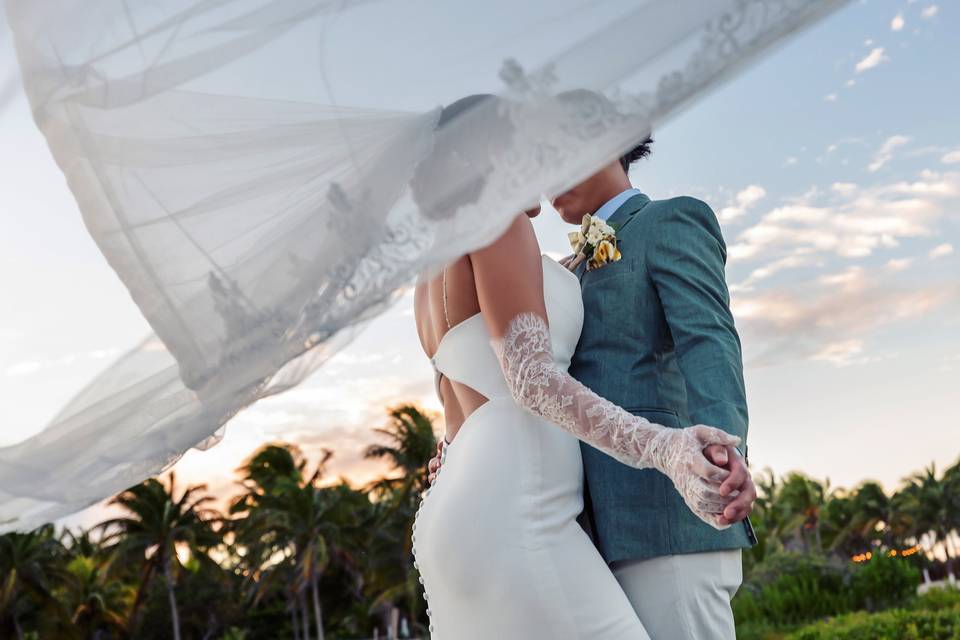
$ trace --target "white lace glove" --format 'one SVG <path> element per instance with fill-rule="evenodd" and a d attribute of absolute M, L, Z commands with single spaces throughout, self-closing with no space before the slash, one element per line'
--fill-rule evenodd
<path fill-rule="evenodd" d="M 554 361 L 548 327 L 544 319 L 533 313 L 522 313 L 510 322 L 503 340 L 492 342 L 513 396 L 520 405 L 565 429 L 577 437 L 625 464 L 638 469 L 649 468 L 657 469 L 669 477 L 694 514 L 719 530 L 729 527 L 717 524 L 717 517 L 733 497 L 721 497 L 717 489 L 729 472 L 710 463 L 703 454 L 703 449 L 710 445 L 737 446 L 739 438 L 712 427 L 699 425 L 683 429 L 668 428 L 631 414 L 596 394 L 573 378 Z"/>

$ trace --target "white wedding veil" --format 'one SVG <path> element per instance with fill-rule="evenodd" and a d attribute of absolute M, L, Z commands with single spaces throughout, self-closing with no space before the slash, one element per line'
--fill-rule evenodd
<path fill-rule="evenodd" d="M 12 84 L 12 61 L 0 60 L 0 101 L 13 90 L 25 90 L 35 121 L 65 176 L 91 235 L 154 331 L 77 394 L 44 430 L 0 451 L 0 530 L 27 529 L 83 508 L 163 470 L 191 447 L 211 445 L 229 419 L 245 406 L 301 382 L 370 319 L 387 308 L 417 275 L 494 240 L 517 212 L 572 185 L 638 143 L 649 131 L 787 37 L 845 4 L 841 0 L 534 0 L 527 2 L 447 0 L 6 0 L 6 19 L 13 35 L 22 86 Z M 470 94 L 490 94 L 467 101 L 454 118 L 440 108 Z"/>

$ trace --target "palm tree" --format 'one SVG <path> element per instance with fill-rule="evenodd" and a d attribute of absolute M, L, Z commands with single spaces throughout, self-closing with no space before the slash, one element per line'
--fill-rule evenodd
<path fill-rule="evenodd" d="M 437 441 L 432 418 L 413 405 L 401 405 L 388 411 L 390 420 L 386 427 L 374 429 L 374 432 L 382 436 L 387 440 L 387 444 L 375 444 L 368 447 L 365 453 L 366 458 L 375 458 L 386 459 L 394 472 L 401 472 L 399 476 L 382 479 L 371 485 L 371 489 L 396 493 L 406 496 L 412 493 L 419 494 L 427 488 L 425 469 L 429 461 L 436 452 Z"/>
<path fill-rule="evenodd" d="M 859 529 L 855 523 L 857 518 L 856 491 L 848 491 L 841 488 L 833 491 L 829 498 L 822 507 L 820 513 L 820 528 L 821 542 L 824 549 L 847 555 L 847 551 L 851 546 L 860 548 L 861 544 L 860 539 L 857 535 Z"/>
<path fill-rule="evenodd" d="M 234 517 L 228 525 L 233 537 L 233 544 L 237 548 L 240 568 L 248 579 L 251 603 L 254 607 L 279 584 L 287 602 L 294 639 L 300 640 L 301 602 L 300 594 L 293 586 L 293 571 L 289 562 L 290 553 L 288 541 L 281 540 L 268 529 L 271 515 L 263 503 L 264 496 L 278 492 L 285 486 L 299 484 L 302 478 L 302 470 L 306 464 L 297 448 L 293 445 L 271 444 L 259 448 L 238 471 L 243 473 L 241 484 L 245 490 L 230 504 L 229 513 Z M 306 611 L 303 610 L 303 620 L 306 627 Z"/>
<path fill-rule="evenodd" d="M 121 633 L 126 626 L 125 611 L 131 588 L 109 575 L 108 566 L 96 558 L 81 555 L 73 558 L 67 566 L 68 577 L 59 596 L 67 608 L 71 626 L 85 638 L 96 640 L 105 633 L 110 634 L 115 631 Z"/>
<path fill-rule="evenodd" d="M 62 575 L 62 561 L 65 556 L 64 548 L 54 536 L 52 525 L 47 525 L 29 533 L 10 533 L 0 536 L 0 630 L 7 622 L 13 627 L 18 640 L 23 640 L 22 615 L 36 606 L 49 606 L 59 610 L 59 606 L 53 594 L 52 586 Z"/>
<path fill-rule="evenodd" d="M 149 479 L 119 494 L 109 504 L 121 506 L 130 515 L 102 522 L 98 527 L 105 533 L 104 542 L 116 556 L 134 558 L 143 563 L 140 581 L 130 617 L 130 627 L 134 628 L 138 609 L 153 578 L 162 573 L 169 603 L 174 640 L 180 640 L 181 631 L 175 591 L 175 568 L 179 568 L 178 545 L 187 546 L 194 556 L 202 555 L 221 541 L 213 526 L 219 519 L 219 514 L 205 507 L 213 498 L 205 493 L 206 485 L 188 486 L 177 498 L 176 493 L 175 476 L 171 471 L 169 478 L 169 485 L 165 485 L 156 479 Z"/>
<path fill-rule="evenodd" d="M 378 568 L 378 581 L 373 585 L 377 591 L 373 608 L 391 605 L 399 599 L 405 600 L 411 620 L 417 620 L 423 607 L 417 576 L 413 566 L 412 543 L 412 529 L 421 494 L 428 486 L 425 469 L 436 450 L 437 440 L 432 419 L 413 405 L 402 405 L 389 410 L 390 420 L 386 427 L 373 430 L 387 440 L 386 444 L 373 444 L 366 450 L 365 457 L 387 459 L 394 474 L 370 484 L 369 490 L 380 498 L 377 505 L 381 522 L 372 541 L 374 548 L 385 551 L 387 556 Z M 395 545 L 398 538 L 403 542 L 400 546 Z"/>
<path fill-rule="evenodd" d="M 900 541 L 897 536 L 898 529 L 892 501 L 879 484 L 873 481 L 865 481 L 848 494 L 836 491 L 827 505 L 828 519 L 837 530 L 829 547 L 848 556 L 865 551 L 878 544 L 888 548 L 894 548 Z M 837 516 L 841 510 L 845 510 L 845 517 L 840 520 Z"/>
<path fill-rule="evenodd" d="M 942 481 L 945 486 L 945 491 L 951 502 L 950 511 L 953 515 L 950 523 L 952 530 L 952 536 L 955 541 L 960 534 L 960 458 L 955 464 L 944 471 Z"/>
<path fill-rule="evenodd" d="M 306 476 L 306 463 L 295 448 L 270 445 L 258 451 L 243 468 L 246 491 L 231 505 L 231 513 L 238 516 L 233 522 L 237 545 L 244 549 L 244 562 L 248 571 L 261 584 L 255 589 L 254 603 L 262 596 L 266 587 L 282 579 L 290 579 L 288 596 L 295 636 L 309 639 L 310 627 L 306 597 L 309 590 L 317 639 L 322 640 L 324 634 L 319 582 L 328 567 L 333 562 L 359 576 L 351 551 L 350 538 L 358 537 L 364 529 L 355 516 L 355 492 L 345 483 L 325 487 L 320 484 L 332 452 L 325 451 L 313 474 Z"/>
<path fill-rule="evenodd" d="M 778 532 L 780 539 L 793 536 L 800 540 L 805 551 L 822 550 L 821 529 L 821 512 L 828 499 L 829 481 L 823 484 L 802 474 L 794 472 L 789 474 L 782 483 L 777 496 L 777 506 L 782 518 Z"/>
<path fill-rule="evenodd" d="M 900 492 L 903 496 L 903 511 L 912 521 L 912 532 L 918 541 L 926 534 L 930 535 L 935 546 L 940 543 L 945 551 L 947 569 L 951 568 L 955 553 L 951 539 L 958 529 L 958 497 L 953 486 L 953 477 L 937 478 L 935 463 L 922 471 L 906 479 L 904 489 Z"/>
<path fill-rule="evenodd" d="M 72 557 L 80 556 L 95 557 L 99 557 L 107 555 L 102 547 L 101 540 L 94 538 L 92 529 L 74 531 L 65 527 L 62 531 L 59 538 L 60 542 Z"/>
<path fill-rule="evenodd" d="M 776 535 L 781 526 L 779 512 L 776 508 L 776 498 L 779 487 L 777 480 L 772 470 L 768 467 L 757 473 L 754 479 L 758 495 L 750 517 L 757 537 L 757 544 L 750 548 L 744 556 L 744 572 L 749 573 L 752 568 L 763 561 L 770 553 L 778 550 L 781 546 L 780 541 Z"/>

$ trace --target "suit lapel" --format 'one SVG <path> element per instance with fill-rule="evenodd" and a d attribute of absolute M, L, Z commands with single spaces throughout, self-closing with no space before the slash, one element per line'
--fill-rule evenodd
<path fill-rule="evenodd" d="M 611 215 L 607 222 L 615 228 L 618 236 L 623 228 L 627 226 L 635 217 L 637 213 L 643 209 L 651 200 L 643 193 L 634 196 L 629 199 Z"/>
<path fill-rule="evenodd" d="M 636 214 L 644 208 L 651 200 L 643 193 L 634 196 L 629 199 L 614 212 L 607 221 L 612 226 L 616 229 L 617 236 L 619 237 L 620 233 L 632 220 L 636 218 Z M 586 261 L 576 268 L 575 274 L 582 283 L 584 274 L 586 273 Z"/>

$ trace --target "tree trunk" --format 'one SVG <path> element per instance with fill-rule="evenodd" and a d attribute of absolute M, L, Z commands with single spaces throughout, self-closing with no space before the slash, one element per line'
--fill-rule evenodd
<path fill-rule="evenodd" d="M 300 640 L 300 635 L 299 620 L 297 614 L 297 609 L 296 598 L 289 598 L 289 608 L 291 616 L 292 625 L 294 636 L 294 640 Z"/>
<path fill-rule="evenodd" d="M 179 618 L 175 594 L 173 579 L 170 565 L 171 560 L 165 556 L 162 560 L 167 592 L 168 600 L 171 612 L 171 620 L 173 631 L 173 636 L 174 640 L 181 640 Z"/>
<path fill-rule="evenodd" d="M 298 592 L 299 603 L 301 615 L 302 635 L 303 640 L 309 640 L 310 634 L 310 627 L 309 622 L 308 609 L 306 600 L 305 589 L 301 588 Z"/>
<path fill-rule="evenodd" d="M 145 597 L 147 586 L 152 578 L 155 566 L 152 562 L 148 562 L 144 567 L 142 571 L 135 598 L 128 621 L 127 626 L 132 636 L 135 632 L 141 606 Z"/>
<path fill-rule="evenodd" d="M 311 583 L 312 598 L 314 611 L 315 622 L 317 630 L 317 640 L 324 640 L 324 636 L 321 609 L 318 591 L 318 576 L 313 572 Z"/>
<path fill-rule="evenodd" d="M 948 576 L 950 575 L 954 575 L 952 569 L 954 555 L 952 544 L 950 540 L 950 532 L 944 538 L 946 560 L 945 564 Z"/>
<path fill-rule="evenodd" d="M 23 630 L 20 625 L 19 620 L 16 614 L 13 617 L 14 625 L 18 640 L 24 640 Z"/>
<path fill-rule="evenodd" d="M 392 607 L 390 614 L 390 620 L 387 635 L 388 640 L 398 640 L 399 614 L 399 609 L 396 607 Z"/>

